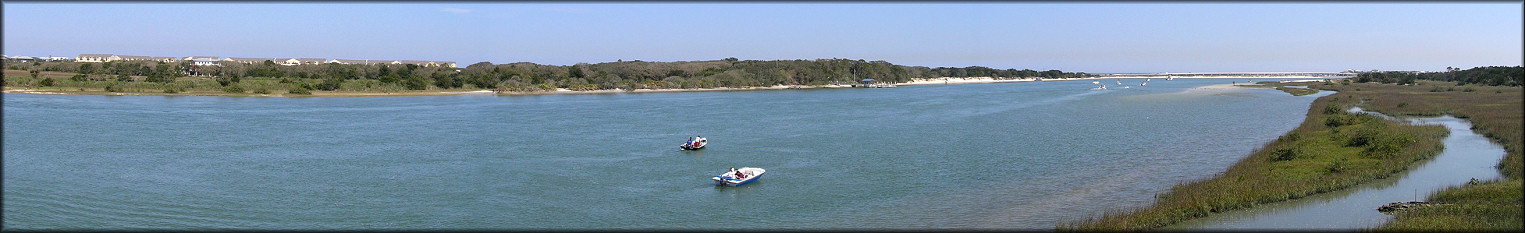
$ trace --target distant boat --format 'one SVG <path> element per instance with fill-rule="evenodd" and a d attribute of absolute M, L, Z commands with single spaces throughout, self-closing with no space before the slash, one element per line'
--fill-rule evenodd
<path fill-rule="evenodd" d="M 1121 81 L 1119 80 L 1114 80 L 1116 81 L 1118 85 L 1122 85 Z"/>
<path fill-rule="evenodd" d="M 1093 81 L 1093 84 L 1099 84 L 1099 81 Z"/>
<path fill-rule="evenodd" d="M 735 168 L 731 168 L 729 171 L 711 178 L 716 182 L 716 185 L 735 186 L 744 185 L 755 181 L 761 177 L 766 171 L 761 168 L 744 167 L 739 169 Z"/>
<path fill-rule="evenodd" d="M 1140 83 L 1139 87 L 1140 86 L 1145 86 L 1148 84 L 1146 83 Z"/>
<path fill-rule="evenodd" d="M 1092 90 L 1105 90 L 1107 89 L 1105 85 L 1101 85 L 1095 88 L 1090 89 Z"/>
<path fill-rule="evenodd" d="M 680 150 L 696 150 L 703 149 L 707 144 L 707 139 L 699 136 L 692 137 L 686 142 L 680 146 Z"/>
<path fill-rule="evenodd" d="M 1168 82 L 1169 80 L 1173 80 L 1173 77 L 1168 75 L 1167 74 L 1167 78 Z"/>

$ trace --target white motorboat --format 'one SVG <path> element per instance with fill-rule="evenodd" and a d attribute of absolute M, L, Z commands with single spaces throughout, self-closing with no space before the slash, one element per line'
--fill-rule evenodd
<path fill-rule="evenodd" d="M 731 170 L 711 178 L 716 182 L 716 185 L 735 186 L 744 185 L 758 180 L 766 171 L 766 169 L 749 167 L 744 167 L 739 169 L 735 168 L 731 168 Z"/>

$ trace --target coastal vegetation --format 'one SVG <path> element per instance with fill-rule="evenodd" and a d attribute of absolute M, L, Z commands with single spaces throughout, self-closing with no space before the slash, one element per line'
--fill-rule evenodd
<path fill-rule="evenodd" d="M 1315 100 L 1302 125 L 1258 150 L 1217 176 L 1176 186 L 1169 192 L 1159 195 L 1154 206 L 1125 212 L 1108 213 L 1098 218 L 1059 225 L 1064 230 L 1100 229 L 1151 229 L 1214 213 L 1340 189 L 1395 173 L 1438 152 L 1440 136 L 1445 134 L 1438 126 L 1409 126 L 1365 115 L 1345 113 L 1343 109 L 1353 106 L 1393 116 L 1435 116 L 1446 114 L 1466 119 L 1474 125 L 1472 129 L 1503 145 L 1507 154 L 1497 167 L 1506 179 L 1464 184 L 1435 193 L 1428 200 L 1436 204 L 1398 212 L 1395 219 L 1379 230 L 1444 230 L 1521 229 L 1521 150 L 1522 90 L 1505 82 L 1482 82 L 1496 85 L 1483 85 L 1421 79 L 1416 76 L 1414 80 L 1377 78 L 1353 83 L 1348 80 L 1310 84 L 1309 88 L 1338 91 L 1338 93 Z M 1508 72 L 1496 67 L 1474 68 L 1486 71 L 1457 74 L 1458 70 L 1425 77 L 1468 78 Z M 1265 83 L 1272 86 L 1298 85 Z M 1519 80 L 1518 75 L 1503 80 Z M 1447 87 L 1436 92 L 1434 87 Z"/>
<path fill-rule="evenodd" d="M 865 79 L 873 79 L 877 82 L 901 83 L 920 78 L 953 77 L 991 77 L 997 79 L 1036 78 L 1055 79 L 1089 77 L 1094 75 L 1053 70 L 1044 71 L 988 68 L 979 66 L 934 68 L 897 65 L 882 61 L 835 59 L 758 61 L 728 58 L 723 60 L 666 62 L 622 61 L 591 64 L 583 63 L 567 66 L 537 64 L 525 62 L 505 64 L 478 63 L 462 68 L 404 65 L 319 64 L 286 66 L 268 62 L 261 64 L 221 62 L 219 66 L 196 66 L 189 62 L 170 63 L 147 61 L 117 61 L 101 63 L 51 61 L 9 66 L 5 76 L 5 86 L 66 92 L 97 91 L 215 95 L 240 94 L 250 90 L 275 93 L 337 92 L 344 93 L 396 93 L 450 90 L 492 90 L 500 92 L 537 92 L 564 89 L 576 91 L 607 90 L 721 88 L 767 87 L 780 85 L 795 86 L 813 86 L 857 83 Z M 108 86 L 122 89 L 106 90 Z"/>
<path fill-rule="evenodd" d="M 1522 123 L 1525 106 L 1518 82 L 1510 86 L 1508 82 L 1472 81 L 1466 84 L 1456 82 L 1426 81 L 1432 79 L 1422 79 L 1411 85 L 1368 85 L 1364 88 L 1354 85 L 1347 86 L 1325 85 L 1319 88 L 1361 94 L 1371 98 L 1362 106 L 1369 110 L 1397 116 L 1427 116 L 1450 115 L 1468 120 L 1473 125 L 1472 129 L 1502 146 L 1507 154 L 1497 166 L 1504 179 L 1457 185 L 1433 194 L 1425 201 L 1436 204 L 1397 212 L 1394 219 L 1378 229 L 1388 230 L 1519 230 L 1525 227 L 1521 220 L 1525 212 L 1525 195 L 1521 194 L 1522 168 L 1521 151 L 1525 144 L 1525 128 Z M 1434 75 L 1427 77 L 1445 77 L 1457 80 L 1480 80 L 1476 77 L 1496 77 L 1488 80 L 1500 80 L 1495 74 L 1513 75 L 1501 80 L 1520 80 L 1522 66 L 1510 67 L 1486 67 L 1481 71 L 1474 69 L 1464 74 Z M 1477 85 L 1497 83 L 1502 85 Z"/>
<path fill-rule="evenodd" d="M 1314 89 L 1290 87 L 1283 86 L 1281 87 L 1275 87 L 1275 89 L 1283 91 L 1288 93 L 1294 96 L 1300 96 L 1318 93 L 1320 91 Z"/>
<path fill-rule="evenodd" d="M 1260 148 L 1222 173 L 1208 179 L 1180 184 L 1163 194 L 1158 195 L 1152 207 L 1122 212 L 1109 212 L 1100 217 L 1077 222 L 1061 224 L 1058 228 L 1066 230 L 1134 230 L 1153 229 L 1186 220 L 1226 211 L 1247 208 L 1260 204 L 1287 200 L 1345 188 L 1375 179 L 1380 179 L 1401 171 L 1411 164 L 1434 156 L 1443 149 L 1440 140 L 1447 132 L 1442 126 L 1414 126 L 1385 120 L 1368 114 L 1350 113 L 1344 110 L 1361 103 L 1363 97 L 1347 93 L 1339 93 L 1314 100 L 1308 112 L 1306 120 L 1297 128 Z"/>

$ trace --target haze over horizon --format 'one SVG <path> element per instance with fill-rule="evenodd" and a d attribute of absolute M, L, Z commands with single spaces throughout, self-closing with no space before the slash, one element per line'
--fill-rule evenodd
<path fill-rule="evenodd" d="M 560 65 L 611 62 L 620 60 L 667 61 L 717 60 L 732 57 L 745 60 L 844 59 L 882 60 L 901 65 L 936 67 L 982 66 L 1000 69 L 1058 70 L 1094 73 L 1221 72 L 1334 72 L 1351 69 L 1440 71 L 1448 67 L 1519 66 L 1525 58 L 1525 27 L 1520 2 L 1468 3 L 891 3 L 319 3 L 196 3 L 162 2 L 122 4 L 82 3 L 6 2 L 3 6 L 4 56 L 63 56 L 99 53 L 152 56 L 192 56 L 426 60 L 455 61 L 462 67 L 482 61 L 500 64 L 519 62 Z"/>

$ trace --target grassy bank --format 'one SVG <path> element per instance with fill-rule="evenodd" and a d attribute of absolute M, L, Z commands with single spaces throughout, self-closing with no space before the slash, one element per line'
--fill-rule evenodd
<path fill-rule="evenodd" d="M 1319 90 L 1307 88 L 1283 87 L 1275 87 L 1275 89 L 1280 90 L 1286 92 L 1295 96 L 1300 96 L 1319 93 Z"/>
<path fill-rule="evenodd" d="M 1448 132 L 1441 126 L 1413 126 L 1389 121 L 1370 115 L 1346 113 L 1345 109 L 1362 104 L 1365 97 L 1356 93 L 1342 92 L 1314 100 L 1303 123 L 1297 128 L 1264 146 L 1230 167 L 1227 171 L 1211 178 L 1177 185 L 1168 192 L 1158 195 L 1153 207 L 1108 213 L 1098 218 L 1059 225 L 1062 230 L 1133 230 L 1152 229 L 1187 220 L 1225 211 L 1247 208 L 1260 204 L 1281 201 L 1341 189 L 1388 176 L 1406 169 L 1412 164 L 1432 157 L 1442 150 L 1441 140 Z"/>
<path fill-rule="evenodd" d="M 1486 182 L 1481 184 L 1457 186 L 1432 194 L 1426 202 L 1442 204 L 1420 207 L 1395 213 L 1395 219 L 1378 228 L 1380 230 L 1506 230 L 1519 231 L 1522 227 L 1522 209 L 1521 200 L 1522 179 L 1510 179 L 1505 181 Z"/>
<path fill-rule="evenodd" d="M 1506 154 L 1497 168 L 1505 176 L 1504 180 L 1486 181 L 1476 185 L 1465 185 L 1461 184 L 1432 194 L 1426 201 L 1440 204 L 1394 213 L 1395 219 L 1378 229 L 1386 230 L 1520 230 L 1525 227 L 1521 220 L 1525 212 L 1525 197 L 1521 193 L 1522 160 L 1520 155 L 1525 131 L 1521 126 L 1525 107 L 1522 103 L 1522 87 L 1459 85 L 1449 82 L 1419 81 L 1417 85 L 1403 86 L 1384 84 L 1321 85 L 1316 87 L 1359 95 L 1366 100 L 1362 108 L 1391 115 L 1428 116 L 1447 114 L 1466 119 L 1473 124 L 1472 130 L 1486 136 L 1504 147 Z"/>

